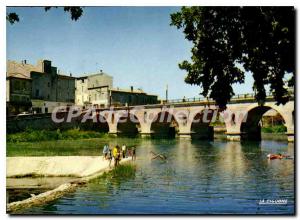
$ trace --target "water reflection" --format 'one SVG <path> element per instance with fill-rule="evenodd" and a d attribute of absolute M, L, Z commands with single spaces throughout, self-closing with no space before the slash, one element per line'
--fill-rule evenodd
<path fill-rule="evenodd" d="M 66 196 L 46 206 L 32 208 L 25 211 L 27 213 L 96 214 L 166 214 L 170 213 L 209 214 L 235 213 L 240 214 L 256 213 L 263 214 L 292 214 L 294 210 L 294 160 L 280 160 L 268 161 L 266 155 L 271 152 L 286 152 L 292 156 L 294 152 L 294 145 L 283 142 L 268 141 L 256 142 L 231 142 L 217 141 L 213 142 L 181 140 L 139 140 L 139 145 L 137 149 L 136 174 L 130 179 L 99 179 L 90 183 L 85 187 L 80 188 L 74 193 Z M 258 204 L 259 199 L 287 199 L 289 204 L 263 206 Z M 167 161 L 151 160 L 150 150 L 167 156 Z"/>

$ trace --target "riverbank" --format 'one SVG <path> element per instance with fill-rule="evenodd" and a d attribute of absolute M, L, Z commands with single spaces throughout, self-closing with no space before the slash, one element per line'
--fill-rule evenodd
<path fill-rule="evenodd" d="M 97 138 L 108 139 L 110 138 L 110 135 L 106 133 L 102 133 L 98 131 L 92 130 L 82 130 L 78 128 L 63 130 L 58 129 L 56 130 L 36 130 L 28 129 L 25 131 L 11 134 L 7 134 L 6 139 L 7 143 L 22 143 L 48 141 L 71 140 L 80 140 Z M 277 134 L 286 132 L 286 127 L 283 125 L 274 125 L 276 126 L 261 127 L 262 133 L 268 133 Z M 225 126 L 215 125 L 214 128 L 214 132 L 217 134 L 223 134 L 227 131 Z"/>
<path fill-rule="evenodd" d="M 28 142 L 23 142 L 15 143 L 7 142 L 6 151 L 6 156 L 10 157 L 23 156 L 98 156 L 102 155 L 102 150 L 104 145 L 107 144 L 112 148 L 116 145 L 120 145 L 126 144 L 127 147 L 136 146 L 140 145 L 142 139 L 122 138 L 118 137 L 110 138 L 102 137 L 104 138 L 95 138 L 76 140 L 54 140 L 50 141 Z"/>
<path fill-rule="evenodd" d="M 52 140 L 71 140 L 86 139 L 95 138 L 108 137 L 109 135 L 107 134 L 92 130 L 82 130 L 78 128 L 74 128 L 74 129 L 63 130 L 61 131 L 60 129 L 54 130 L 36 130 L 28 129 L 23 132 L 20 132 L 11 134 L 7 134 L 6 140 L 10 143 L 29 142 L 51 141 Z"/>
<path fill-rule="evenodd" d="M 47 191 L 38 195 L 34 195 L 30 198 L 20 201 L 14 202 L 7 204 L 7 212 L 12 213 L 20 209 L 27 208 L 36 205 L 40 205 L 54 200 L 69 192 L 73 191 L 79 186 L 83 185 L 92 180 L 111 170 L 113 166 L 109 167 L 109 162 L 101 157 L 78 157 L 73 157 L 7 157 L 7 178 L 14 177 L 42 176 L 47 177 L 47 176 L 60 177 L 78 177 L 78 179 L 72 180 L 70 178 L 70 182 L 63 183 L 54 189 Z M 131 161 L 131 158 L 126 158 L 121 160 L 121 164 Z"/>

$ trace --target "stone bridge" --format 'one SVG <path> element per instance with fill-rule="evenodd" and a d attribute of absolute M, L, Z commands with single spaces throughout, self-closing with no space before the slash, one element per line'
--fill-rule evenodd
<path fill-rule="evenodd" d="M 286 134 L 288 141 L 294 141 L 294 100 L 293 96 L 285 105 L 277 105 L 271 96 L 268 97 L 264 105 L 258 105 L 253 95 L 241 95 L 233 98 L 225 111 L 221 112 L 212 100 L 198 100 L 194 99 L 178 100 L 173 100 L 160 104 L 154 105 L 136 106 L 122 107 L 111 109 L 95 109 L 96 114 L 89 114 L 93 117 L 87 120 L 96 120 L 98 128 L 115 135 L 134 135 L 138 134 L 143 137 L 152 136 L 176 136 L 182 138 L 213 138 L 213 128 L 210 124 L 218 117 L 225 122 L 227 139 L 234 141 L 239 141 L 245 139 L 258 140 L 261 138 L 260 121 L 264 113 L 271 109 L 277 111 L 282 117 L 287 130 Z"/>

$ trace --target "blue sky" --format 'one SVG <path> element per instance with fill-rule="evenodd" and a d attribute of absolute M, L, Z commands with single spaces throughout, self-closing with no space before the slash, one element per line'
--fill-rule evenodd
<path fill-rule="evenodd" d="M 178 63 L 185 59 L 189 59 L 191 44 L 185 38 L 181 31 L 170 25 L 170 14 L 181 9 L 177 7 L 85 7 L 83 16 L 76 22 L 71 20 L 68 13 L 64 13 L 62 9 L 52 9 L 45 13 L 43 8 L 37 7 L 18 7 L 16 8 L 7 8 L 7 12 L 16 12 L 20 18 L 20 22 L 13 25 L 7 25 L 7 59 L 20 61 L 25 59 L 30 63 L 35 64 L 38 59 L 48 59 L 64 73 L 71 73 L 75 76 L 81 76 L 85 73 L 95 73 L 101 69 L 114 77 L 114 87 L 127 88 L 131 86 L 142 89 L 146 92 L 159 95 L 161 99 L 165 97 L 165 88 L 167 83 L 169 88 L 169 99 L 188 97 L 199 97 L 199 87 L 189 85 L 184 83 L 185 71 L 178 69 Z M 247 75 L 245 84 L 233 86 L 236 93 L 246 93 L 252 91 L 252 78 Z"/>

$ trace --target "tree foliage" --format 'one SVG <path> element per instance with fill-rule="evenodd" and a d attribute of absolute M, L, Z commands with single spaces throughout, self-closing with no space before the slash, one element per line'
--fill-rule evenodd
<path fill-rule="evenodd" d="M 76 21 L 82 16 L 83 12 L 83 7 L 78 7 L 74 6 L 74 7 L 67 6 L 63 7 L 59 7 L 55 6 L 54 8 L 63 8 L 65 12 L 69 12 L 71 17 L 71 19 Z M 13 24 L 17 22 L 19 22 L 19 15 L 14 12 L 10 13 L 9 12 L 6 16 L 7 21 L 11 24 Z M 48 7 L 44 7 L 44 10 L 47 11 L 54 7 L 52 7 L 46 6 Z"/>
<path fill-rule="evenodd" d="M 294 86 L 295 62 L 295 12 L 293 7 L 182 7 L 180 12 L 171 14 L 171 25 L 183 30 L 186 38 L 193 43 L 191 61 L 186 60 L 179 64 L 180 69 L 186 70 L 188 73 L 184 81 L 189 84 L 198 85 L 202 88 L 201 95 L 214 99 L 221 108 L 224 108 L 234 94 L 232 85 L 236 83 L 244 83 L 245 73 L 248 71 L 252 73 L 254 80 L 253 88 L 256 93 L 256 99 L 261 104 L 265 101 L 266 95 L 265 85 L 269 84 L 273 95 L 278 104 L 285 104 L 288 100 L 288 93 L 284 79 L 287 73 L 293 74 L 289 81 L 289 85 Z"/>

